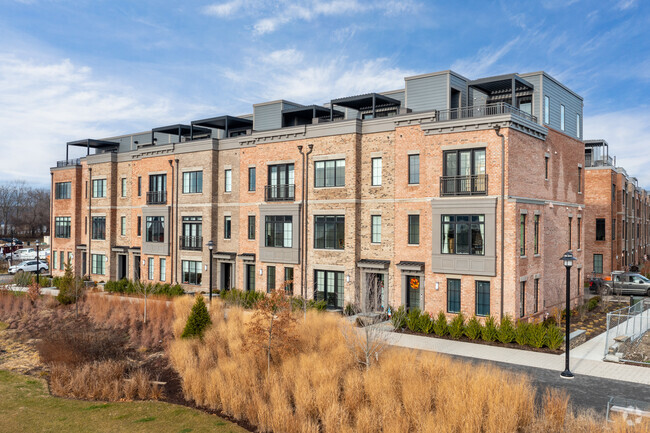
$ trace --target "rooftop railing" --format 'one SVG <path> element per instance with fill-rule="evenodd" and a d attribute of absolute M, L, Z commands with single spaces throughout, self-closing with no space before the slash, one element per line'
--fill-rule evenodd
<path fill-rule="evenodd" d="M 483 117 L 507 114 L 514 114 L 532 122 L 537 123 L 537 117 L 532 115 L 504 102 L 497 103 L 458 108 L 446 110 L 439 110 L 437 113 L 437 118 L 440 122 L 457 120 Z"/>
<path fill-rule="evenodd" d="M 79 158 L 75 159 L 71 159 L 59 161 L 57 161 L 57 168 L 71 166 L 80 166 L 81 164 L 81 160 L 82 159 Z"/>
<path fill-rule="evenodd" d="M 604 157 L 596 159 L 586 158 L 585 161 L 585 166 L 588 167 L 606 167 L 604 166 L 614 167 L 615 165 L 614 158 L 612 157 L 606 156 L 608 157 Z"/>

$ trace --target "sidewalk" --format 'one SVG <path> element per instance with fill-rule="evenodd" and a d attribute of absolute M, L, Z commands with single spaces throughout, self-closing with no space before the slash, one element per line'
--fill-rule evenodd
<path fill-rule="evenodd" d="M 558 374 L 564 370 L 565 362 L 564 354 L 558 355 L 479 344 L 391 332 L 389 338 L 390 345 L 419 350 L 433 351 L 439 353 L 506 363 L 544 369 L 556 370 Z M 602 334 L 570 351 L 570 369 L 578 379 L 580 375 L 590 376 L 650 385 L 650 367 L 644 367 L 606 362 L 602 361 L 605 335 Z M 381 326 L 385 330 L 393 329 L 389 323 L 387 327 Z"/>

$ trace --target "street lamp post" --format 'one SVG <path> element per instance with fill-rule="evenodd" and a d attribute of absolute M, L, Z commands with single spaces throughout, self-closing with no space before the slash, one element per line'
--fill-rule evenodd
<path fill-rule="evenodd" d="M 40 273 L 39 254 L 39 249 L 40 243 L 37 239 L 35 243 L 36 247 L 36 284 L 39 284 L 40 282 Z"/>
<path fill-rule="evenodd" d="M 213 286 L 213 270 L 212 265 L 213 267 L 212 253 L 214 245 L 213 241 L 209 240 L 206 245 L 208 246 L 209 252 L 209 302 L 211 303 L 212 298 Z"/>
<path fill-rule="evenodd" d="M 569 250 L 561 258 L 566 269 L 566 304 L 565 323 L 566 327 L 565 332 L 565 342 L 566 346 L 565 351 L 565 370 L 561 373 L 561 377 L 571 379 L 574 377 L 569 368 L 570 350 L 570 320 L 571 316 L 570 301 L 570 270 L 573 264 L 577 259 L 573 256 L 571 251 Z"/>

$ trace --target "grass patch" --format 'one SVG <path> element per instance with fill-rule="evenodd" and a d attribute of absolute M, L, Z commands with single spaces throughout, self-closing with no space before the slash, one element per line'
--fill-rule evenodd
<path fill-rule="evenodd" d="M 64 431 L 87 432 L 123 431 L 134 432 L 145 432 L 156 431 L 157 433 L 186 431 L 188 425 L 192 425 L 195 432 L 213 432 L 222 433 L 247 431 L 236 425 L 222 420 L 223 425 L 215 425 L 215 416 L 192 409 L 161 402 L 123 402 L 107 404 L 99 403 L 90 405 L 87 401 L 72 400 L 53 397 L 48 394 L 45 382 L 37 381 L 30 377 L 0 370 L 0 419 L 2 419 L 1 431 Z M 155 418 L 150 415 L 155 414 Z"/>
<path fill-rule="evenodd" d="M 0 321 L 0 331 L 7 329 L 9 325 L 8 323 Z"/>

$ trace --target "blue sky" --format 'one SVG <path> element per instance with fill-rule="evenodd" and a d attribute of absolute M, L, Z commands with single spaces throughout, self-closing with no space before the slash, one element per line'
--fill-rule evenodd
<path fill-rule="evenodd" d="M 391 90 L 403 87 L 403 76 L 452 69 L 471 79 L 506 73 L 545 70 L 585 98 L 584 138 L 606 138 L 620 165 L 639 178 L 640 185 L 650 189 L 650 97 L 650 2 L 639 0 L 587 1 L 583 0 L 503 1 L 474 1 L 460 2 L 404 0 L 319 0 L 132 1 L 0 0 L 0 131 L 0 182 L 20 178 L 40 185 L 49 183 L 49 167 L 65 157 L 65 142 L 76 139 L 107 137 L 210 116 L 251 113 L 253 103 L 282 98 L 309 105 L 362 92 Z"/>

